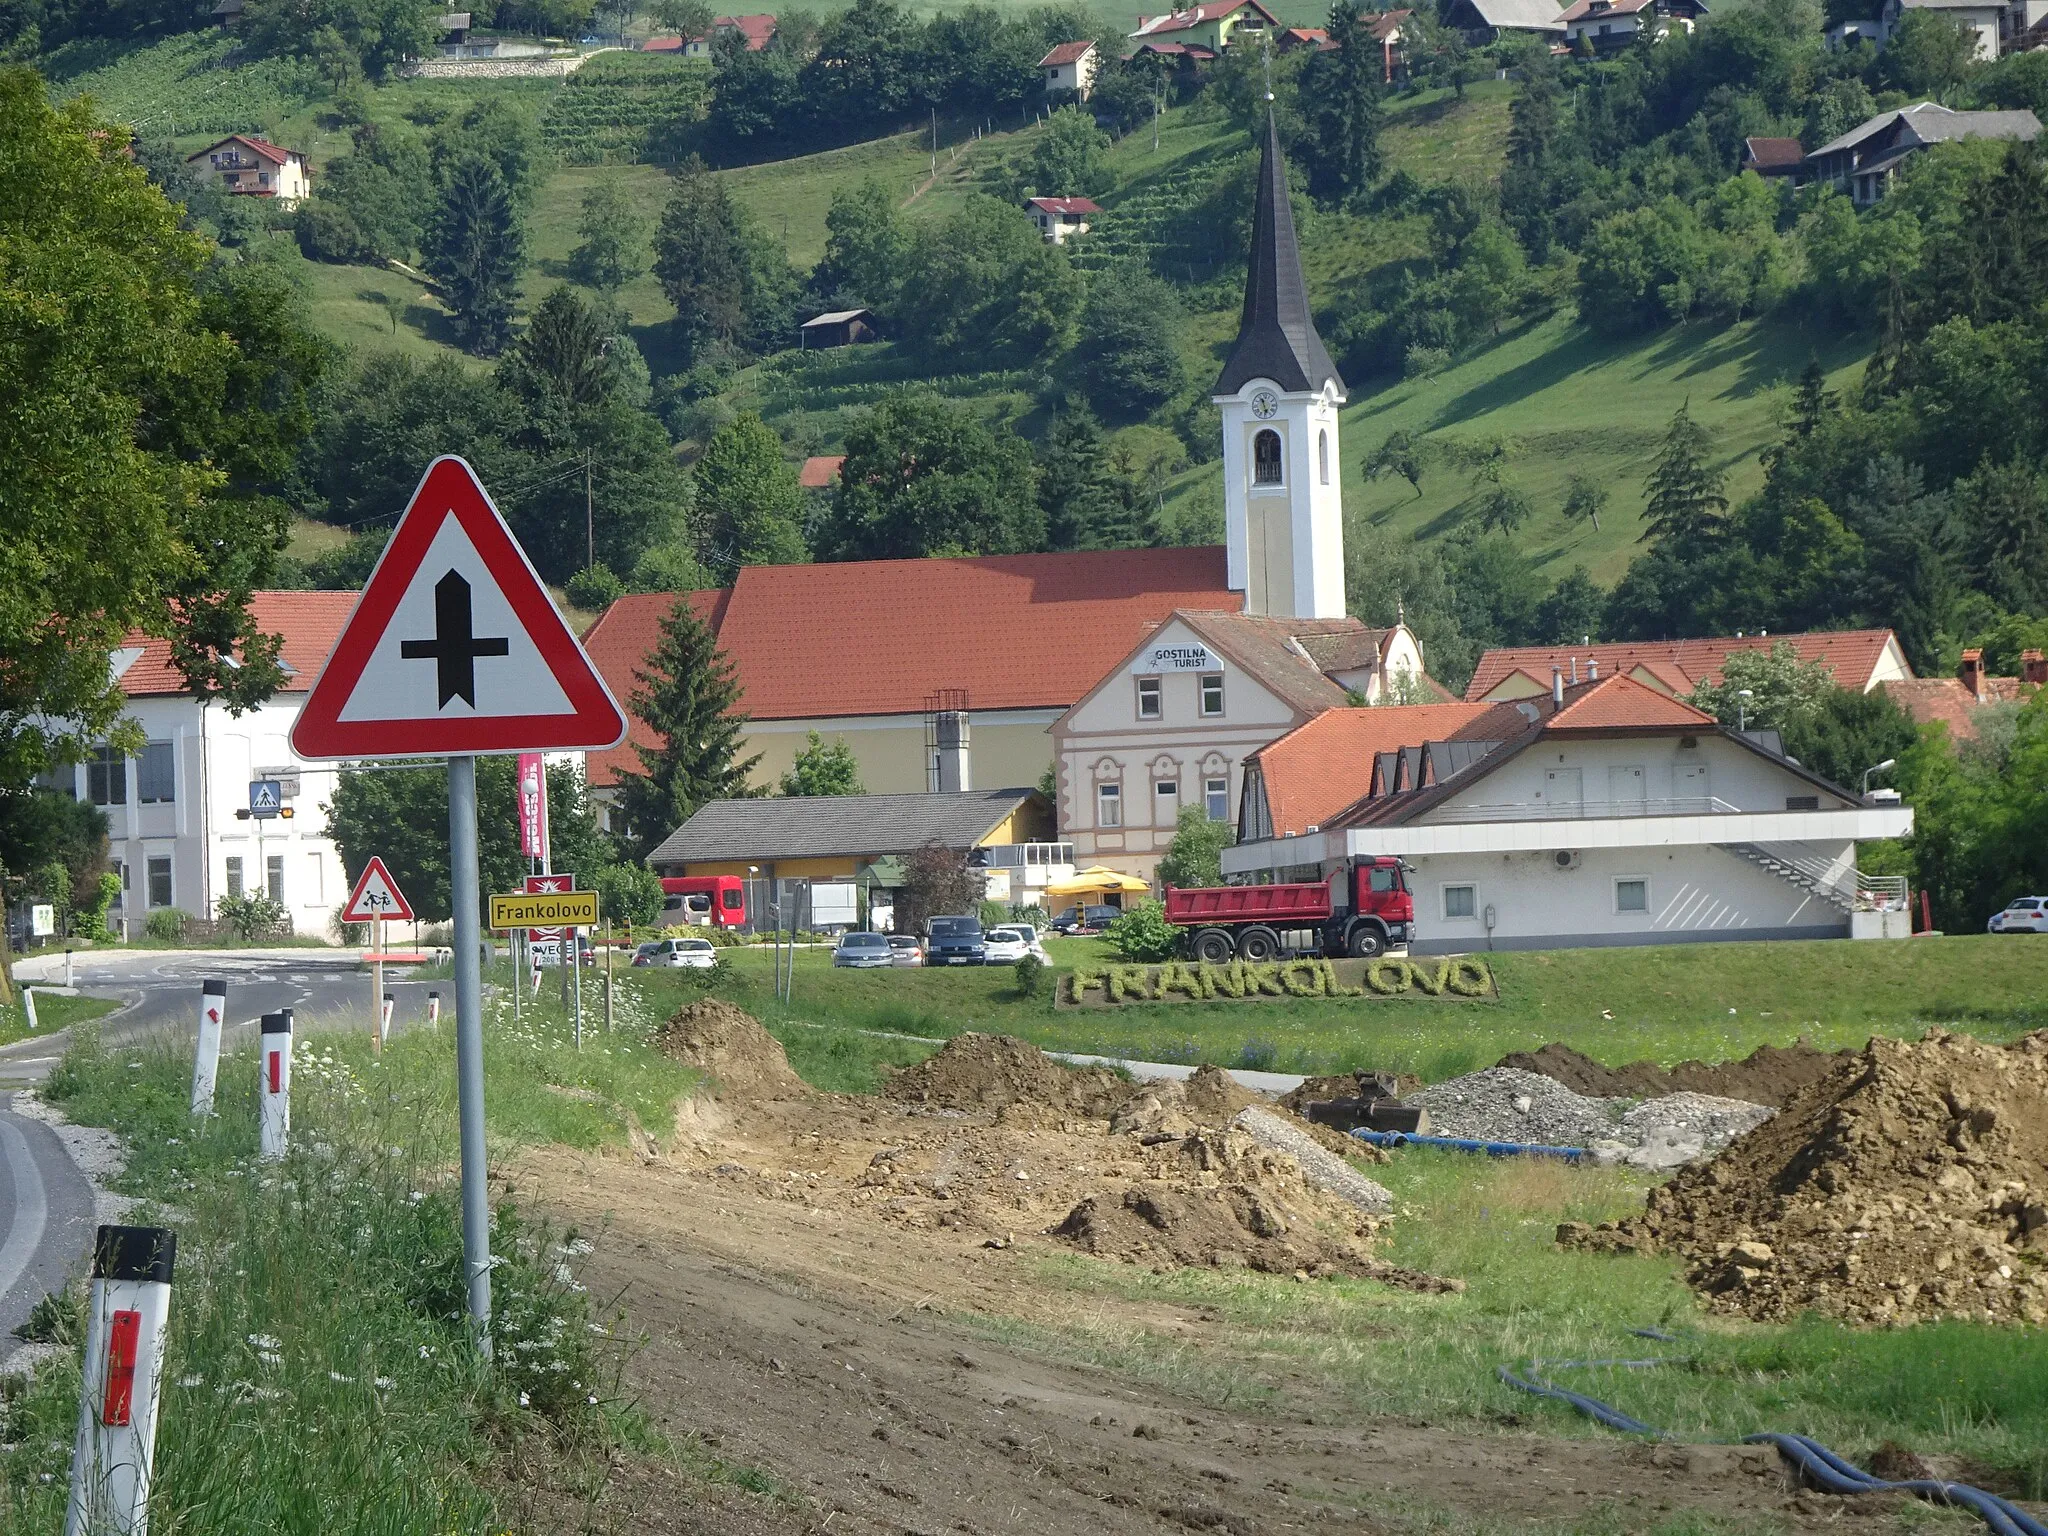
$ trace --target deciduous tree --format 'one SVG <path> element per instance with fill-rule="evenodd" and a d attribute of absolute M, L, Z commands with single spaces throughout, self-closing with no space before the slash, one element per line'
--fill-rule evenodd
<path fill-rule="evenodd" d="M 650 224 L 627 189 L 621 175 L 614 170 L 601 176 L 584 194 L 578 225 L 579 243 L 570 254 L 570 271 L 577 279 L 610 298 L 648 268 Z"/>
<path fill-rule="evenodd" d="M 783 796 L 857 796 L 865 793 L 860 777 L 858 763 L 851 748 L 841 736 L 826 743 L 816 730 L 808 732 L 806 744 L 780 778 L 779 787 Z"/>

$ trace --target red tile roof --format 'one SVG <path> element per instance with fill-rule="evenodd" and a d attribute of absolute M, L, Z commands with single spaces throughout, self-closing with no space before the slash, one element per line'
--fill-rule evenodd
<path fill-rule="evenodd" d="M 1840 685 L 1866 692 L 1894 637 L 1889 628 L 1665 641 L 1492 649 L 1483 654 L 1465 692 L 1467 701 L 1484 698 L 1512 673 L 1520 671 L 1547 691 L 1553 664 L 1568 669 L 1576 657 L 1581 679 L 1586 677 L 1589 662 L 1596 661 L 1603 676 L 1644 667 L 1678 691 L 1688 691 L 1700 681 L 1716 678 L 1727 656 L 1737 650 L 1768 651 L 1779 643 L 1790 643 L 1801 661 L 1819 660 L 1828 665 Z"/>
<path fill-rule="evenodd" d="M 226 137 L 187 157 L 189 163 L 229 143 L 240 143 L 246 145 L 262 157 L 280 165 L 285 164 L 297 152 L 285 149 L 261 138 L 242 134 L 234 134 Z"/>
<path fill-rule="evenodd" d="M 1494 706 L 1469 702 L 1424 705 L 1332 708 L 1260 749 L 1252 758 L 1260 765 L 1273 828 L 1298 834 L 1323 822 L 1358 799 L 1370 785 L 1375 755 L 1447 738 L 1491 711 Z"/>
<path fill-rule="evenodd" d="M 1761 168 L 1798 168 L 1803 165 L 1805 153 L 1798 138 L 1766 137 L 1750 137 L 1744 140 L 1748 164 Z"/>
<path fill-rule="evenodd" d="M 813 456 L 806 459 L 800 469 L 800 486 L 809 489 L 827 489 L 837 480 L 845 459 L 844 455 L 831 456 Z"/>
<path fill-rule="evenodd" d="M 715 18 L 714 29 L 738 31 L 747 39 L 747 51 L 761 51 L 775 35 L 777 21 L 773 15 L 764 13 L 741 16 L 728 16 Z"/>
<path fill-rule="evenodd" d="M 1625 675 L 1616 674 L 1568 692 L 1564 708 L 1549 717 L 1544 724 L 1545 734 L 1564 734 L 1587 731 L 1610 732 L 1622 730 L 1716 727 L 1715 718 L 1706 712 Z"/>
<path fill-rule="evenodd" d="M 922 714 L 927 696 L 943 688 L 964 688 L 972 711 L 1069 707 L 1175 608 L 1233 609 L 1242 599 L 1226 585 L 1224 549 L 1208 546 L 983 557 L 744 567 L 730 592 L 689 594 L 693 603 L 712 605 L 719 639 L 744 689 L 743 709 L 756 719 Z M 628 704 L 673 597 L 647 594 L 619 599 L 584 638 L 584 646 L 622 704 Z M 628 757 L 617 750 L 590 758 L 591 781 L 602 786 Z M 636 719 L 633 738 L 648 740 Z"/>
<path fill-rule="evenodd" d="M 1149 18 L 1141 16 L 1133 36 L 1154 36 L 1171 32 L 1187 30 L 1227 17 L 1245 5 L 1258 13 L 1268 26 L 1279 26 L 1278 18 L 1259 0 L 1211 0 L 1211 2 Z"/>
<path fill-rule="evenodd" d="M 654 52 L 680 51 L 684 46 L 684 39 L 679 35 L 649 36 L 641 45 L 641 51 Z"/>
<path fill-rule="evenodd" d="M 1978 736 L 1977 712 L 1988 705 L 2029 699 L 2037 687 L 2018 678 L 1986 676 L 1980 680 L 1981 694 L 1973 694 L 1967 685 L 1955 677 L 1887 681 L 1880 687 L 1919 724 L 1943 723 L 1952 741 L 1972 740 Z"/>
<path fill-rule="evenodd" d="M 1058 44 L 1039 61 L 1040 68 L 1059 67 L 1076 63 L 1097 46 L 1091 39 Z"/>
<path fill-rule="evenodd" d="M 591 786 L 616 785 L 620 771 L 639 773 L 640 765 L 634 746 L 657 747 L 658 739 L 634 709 L 633 698 L 643 687 L 635 675 L 646 667 L 659 642 L 660 625 L 676 607 L 676 594 L 631 594 L 617 599 L 582 638 L 584 650 L 628 715 L 629 738 L 617 747 L 587 755 L 587 774 Z M 729 588 L 683 594 L 697 617 L 717 632 L 731 594 Z"/>
<path fill-rule="evenodd" d="M 1103 210 L 1095 203 L 1086 197 L 1034 197 L 1028 200 L 1029 205 L 1050 213 L 1061 214 L 1100 214 Z"/>
<path fill-rule="evenodd" d="M 353 591 L 327 592 L 261 591 L 254 593 L 249 607 L 258 631 L 282 637 L 281 659 L 289 671 L 281 692 L 307 691 L 326 661 L 359 594 Z M 129 697 L 173 695 L 187 692 L 184 678 L 171 663 L 169 641 L 133 633 L 124 640 L 123 650 L 141 646 L 141 655 L 119 675 L 120 686 Z"/>

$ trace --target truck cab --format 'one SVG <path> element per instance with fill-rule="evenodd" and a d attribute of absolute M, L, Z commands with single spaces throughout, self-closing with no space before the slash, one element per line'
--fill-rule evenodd
<path fill-rule="evenodd" d="M 1414 904 L 1405 880 L 1406 866 L 1395 856 L 1379 856 L 1352 860 L 1347 867 L 1331 875 L 1333 917 L 1326 938 L 1326 948 L 1338 955 L 1370 956 L 1379 954 L 1389 945 L 1409 942 L 1414 933 Z"/>

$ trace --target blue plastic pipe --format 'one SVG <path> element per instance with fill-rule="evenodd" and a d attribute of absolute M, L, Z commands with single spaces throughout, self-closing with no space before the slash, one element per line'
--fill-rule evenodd
<path fill-rule="evenodd" d="M 1420 1146 L 1440 1148 L 1496 1157 L 1517 1156 L 1549 1157 L 1577 1163 L 1591 1155 L 1587 1149 L 1567 1147 L 1424 1135 L 1401 1132 L 1355 1129 L 1349 1133 L 1352 1137 L 1380 1147 Z"/>

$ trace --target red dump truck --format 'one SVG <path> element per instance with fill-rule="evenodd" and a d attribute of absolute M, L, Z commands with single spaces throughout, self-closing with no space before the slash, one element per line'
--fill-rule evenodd
<path fill-rule="evenodd" d="M 1354 858 L 1342 877 L 1316 883 L 1231 886 L 1165 890 L 1166 921 L 1183 929 L 1182 950 L 1192 958 L 1219 964 L 1233 958 L 1265 962 L 1285 953 L 1313 950 L 1332 956 L 1377 956 L 1391 944 L 1408 942 L 1414 934 L 1414 903 L 1405 882 L 1405 867 L 1397 857 Z"/>

